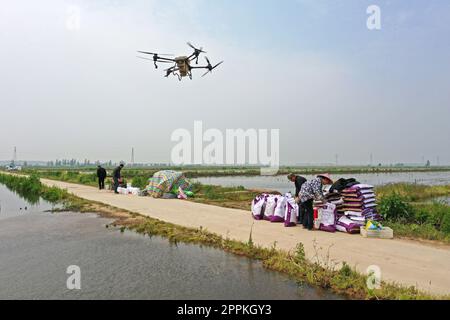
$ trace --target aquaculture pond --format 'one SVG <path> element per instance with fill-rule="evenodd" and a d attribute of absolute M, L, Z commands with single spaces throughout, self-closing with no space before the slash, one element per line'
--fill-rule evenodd
<path fill-rule="evenodd" d="M 353 177 L 363 183 L 371 184 L 377 186 L 391 183 L 404 182 L 431 185 L 441 185 L 450 184 L 450 171 L 444 171 L 442 172 L 409 172 L 387 173 L 344 174 L 340 175 L 332 175 L 333 179 L 344 177 L 347 178 Z M 287 180 L 286 175 L 278 175 L 274 176 L 233 176 L 211 177 L 204 177 L 193 179 L 204 184 L 225 186 L 227 187 L 242 186 L 248 189 L 265 189 L 276 190 L 284 193 L 290 191 L 296 191 L 292 183 Z M 309 180 L 314 177 L 311 175 L 302 175 Z"/>
<path fill-rule="evenodd" d="M 33 204 L 0 185 L 0 299 L 339 299 L 341 298 L 323 290 L 303 285 L 299 285 L 281 274 L 264 269 L 260 263 L 250 259 L 229 254 L 220 250 L 185 244 L 172 245 L 165 239 L 158 237 L 151 238 L 134 233 L 105 227 L 112 221 L 93 214 L 67 213 L 55 213 L 47 212 L 53 205 L 39 199 L 34 199 Z M 67 274 L 67 268 L 74 265 L 80 268 L 80 290 L 69 290 L 66 283 L 71 274 Z"/>

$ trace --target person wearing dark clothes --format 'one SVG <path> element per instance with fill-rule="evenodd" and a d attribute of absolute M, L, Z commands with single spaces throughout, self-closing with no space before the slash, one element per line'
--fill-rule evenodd
<path fill-rule="evenodd" d="M 302 223 L 304 214 L 303 206 L 301 204 L 299 200 L 299 193 L 302 186 L 307 180 L 307 179 L 301 176 L 296 175 L 292 173 L 287 176 L 288 180 L 289 180 L 295 184 L 295 194 L 294 196 L 296 201 L 299 205 L 299 215 L 298 219 L 299 223 Z"/>
<path fill-rule="evenodd" d="M 120 164 L 119 166 L 115 168 L 113 172 L 114 190 L 115 193 L 118 194 L 118 189 L 121 178 L 121 171 L 124 166 L 124 164 Z"/>
<path fill-rule="evenodd" d="M 107 176 L 107 172 L 106 171 L 103 167 L 99 165 L 97 170 L 97 174 L 99 186 L 100 191 L 101 190 L 105 188 L 105 184 L 104 184 L 106 176 Z"/>
<path fill-rule="evenodd" d="M 313 202 L 314 199 L 319 200 L 324 200 L 324 197 L 322 189 L 322 185 L 331 185 L 333 182 L 331 178 L 328 174 L 321 174 L 315 178 L 304 183 L 300 189 L 299 198 L 304 211 L 303 222 L 303 226 L 309 230 L 313 230 L 314 217 Z"/>

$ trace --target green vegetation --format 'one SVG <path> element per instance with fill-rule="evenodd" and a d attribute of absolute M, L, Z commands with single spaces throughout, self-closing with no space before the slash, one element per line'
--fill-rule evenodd
<path fill-rule="evenodd" d="M 396 183 L 394 184 L 389 184 L 377 187 L 376 192 L 378 197 L 382 198 L 387 195 L 396 194 L 403 197 L 407 201 L 415 202 L 427 200 L 439 197 L 444 196 L 450 195 L 450 185 L 434 186 L 423 185 L 408 183 Z"/>
<path fill-rule="evenodd" d="M 146 178 L 142 176 L 137 175 L 133 177 L 131 181 L 133 187 L 136 187 L 141 189 L 141 190 L 145 188 L 148 184 L 148 178 Z"/>
<path fill-rule="evenodd" d="M 450 243 L 450 206 L 446 204 L 435 201 L 431 202 L 424 202 L 424 200 L 431 199 L 450 194 L 450 186 L 426 186 L 402 183 L 388 185 L 377 188 L 379 203 L 378 210 L 385 220 L 384 224 L 394 229 L 396 235 L 410 238 L 441 241 L 446 243 Z"/>
<path fill-rule="evenodd" d="M 258 191 L 248 190 L 241 186 L 237 187 L 225 187 L 209 185 L 204 185 L 200 183 L 194 183 L 192 190 L 196 196 L 191 201 L 202 203 L 226 207 L 230 208 L 234 208 L 248 210 L 254 197 L 259 193 Z"/>
<path fill-rule="evenodd" d="M 57 180 L 66 182 L 83 184 L 93 186 L 97 186 L 98 184 L 97 179 L 96 172 L 88 172 L 86 171 L 80 172 L 73 170 L 37 170 L 29 169 L 22 172 L 31 176 L 36 175 L 42 178 Z"/>
<path fill-rule="evenodd" d="M 406 222 L 410 221 L 410 220 L 413 215 L 413 209 L 411 205 L 407 201 L 405 197 L 399 194 L 394 192 L 394 193 L 386 195 L 380 199 L 378 205 L 378 209 L 382 217 L 387 220 L 398 222 Z"/>

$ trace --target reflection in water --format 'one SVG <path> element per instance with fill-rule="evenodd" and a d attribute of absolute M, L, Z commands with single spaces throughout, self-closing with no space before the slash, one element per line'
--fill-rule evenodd
<path fill-rule="evenodd" d="M 30 202 L 28 199 L 30 198 L 23 195 L 18 195 L 17 193 L 9 191 L 4 185 L 0 184 L 0 219 L 9 217 L 14 216 L 40 212 L 52 209 L 52 205 L 47 202 L 42 200 L 38 198 L 37 201 L 32 197 L 34 200 Z"/>
<path fill-rule="evenodd" d="M 303 286 L 300 291 L 296 283 L 280 274 L 266 270 L 258 261 L 232 255 L 219 250 L 186 244 L 170 245 L 167 240 L 157 237 L 150 238 L 131 232 L 121 233 L 117 230 L 104 227 L 110 221 L 92 214 L 64 213 L 53 214 L 41 212 L 52 206 L 42 201 L 39 205 L 31 206 L 26 213 L 20 209 L 26 202 L 4 188 L 0 188 L 0 199 L 2 206 L 0 221 L 0 299 L 264 299 L 335 299 L 340 298 L 325 291 Z M 81 269 L 81 290 L 68 290 L 66 286 L 68 275 L 66 271 L 69 265 L 78 265 Z"/>

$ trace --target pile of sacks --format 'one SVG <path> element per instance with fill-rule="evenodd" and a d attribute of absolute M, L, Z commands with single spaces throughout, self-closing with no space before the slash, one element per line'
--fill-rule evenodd
<path fill-rule="evenodd" d="M 317 217 L 314 222 L 315 228 L 322 231 L 331 232 L 339 231 L 352 234 L 360 232 L 360 227 L 365 225 L 369 221 L 378 221 L 382 220 L 376 209 L 376 197 L 373 186 L 359 183 L 355 181 L 350 187 L 344 185 L 343 190 L 324 190 L 325 201 L 322 202 L 314 201 L 314 207 L 317 212 Z M 284 195 L 262 194 L 253 199 L 251 207 L 252 213 L 254 219 L 282 223 L 287 227 L 296 226 L 298 219 L 299 211 L 299 207 L 290 193 Z"/>
<path fill-rule="evenodd" d="M 365 225 L 368 220 L 378 221 L 381 220 L 381 216 L 377 213 L 376 206 L 376 197 L 373 185 L 361 184 L 357 184 L 341 191 L 344 203 L 342 208 L 344 212 L 343 214 L 338 214 L 337 224 L 342 231 L 350 233 L 360 233 L 360 227 Z"/>
<path fill-rule="evenodd" d="M 299 210 L 298 205 L 290 193 L 286 193 L 284 196 L 264 193 L 265 194 L 258 195 L 252 202 L 251 209 L 253 218 L 257 220 L 264 220 L 276 223 L 284 223 L 285 227 L 291 227 L 296 226 L 298 220 Z"/>
<path fill-rule="evenodd" d="M 127 186 L 126 188 L 122 187 L 118 187 L 117 190 L 119 194 L 132 195 L 139 195 L 139 194 L 141 190 L 138 188 L 132 187 L 131 184 L 127 184 Z"/>

